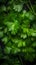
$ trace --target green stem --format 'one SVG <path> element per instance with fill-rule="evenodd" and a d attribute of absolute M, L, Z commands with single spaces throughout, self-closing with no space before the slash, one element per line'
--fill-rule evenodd
<path fill-rule="evenodd" d="M 19 54 L 19 60 L 20 58 L 21 65 L 23 65 L 22 59 L 21 58 Z"/>
<path fill-rule="evenodd" d="M 33 14 L 36 15 L 36 14 L 32 5 L 30 1 L 30 0 L 29 1 L 29 3 L 31 7 Z"/>

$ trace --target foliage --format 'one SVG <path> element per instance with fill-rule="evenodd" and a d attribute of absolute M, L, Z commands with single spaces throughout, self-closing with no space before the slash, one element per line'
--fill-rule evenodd
<path fill-rule="evenodd" d="M 31 2 L 30 0 L 26 1 L 28 0 L 7 0 L 9 1 L 5 0 L 7 1 L 3 0 L 4 1 L 0 0 L 0 4 L 1 2 L 0 7 L 0 60 L 3 59 L 4 59 L 3 63 L 1 64 L 0 65 L 24 65 L 25 63 L 24 61 L 24 64 L 22 60 L 24 60 L 22 59 L 29 61 L 29 62 L 33 62 L 34 60 L 35 58 L 36 60 L 36 6 L 34 3 L 33 5 L 30 3 L 28 4 L 28 2 Z M 29 8 L 28 9 L 29 9 L 27 12 L 27 9 L 25 10 L 26 7 L 25 6 L 24 4 L 28 5 Z M 23 9 L 23 5 L 25 8 Z M 29 4 L 30 4 L 31 4 L 30 7 Z M 36 2 L 35 0 L 34 2 Z"/>

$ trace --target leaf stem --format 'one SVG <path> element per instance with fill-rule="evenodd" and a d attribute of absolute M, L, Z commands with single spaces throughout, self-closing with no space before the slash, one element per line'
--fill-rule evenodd
<path fill-rule="evenodd" d="M 29 1 L 29 3 L 31 7 L 33 14 L 36 15 L 36 14 L 30 1 L 30 0 Z"/>

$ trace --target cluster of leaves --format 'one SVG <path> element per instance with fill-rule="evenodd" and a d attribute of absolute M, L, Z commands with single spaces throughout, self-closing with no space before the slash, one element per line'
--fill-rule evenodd
<path fill-rule="evenodd" d="M 2 41 L 0 42 L 0 59 L 4 58 L 3 59 L 6 59 L 5 62 L 4 61 L 2 65 L 10 65 L 11 63 L 12 65 L 21 65 L 23 63 L 21 60 L 19 61 L 18 57 L 16 58 L 16 57 L 14 58 L 14 56 L 13 55 L 20 55 L 20 56 L 23 56 L 23 57 L 25 60 L 33 61 L 34 59 L 36 59 L 36 15 L 33 13 L 30 10 L 28 11 L 24 9 L 24 10 L 22 10 L 23 9 L 23 2 L 25 3 L 25 2 L 28 2 L 29 0 L 28 1 L 27 0 L 25 1 L 25 0 L 18 0 L 18 1 L 17 0 L 15 1 L 13 0 L 6 1 L 4 0 L 2 1 L 2 0 L 0 0 L 1 3 L 1 7 L 0 7 L 0 40 Z M 8 64 L 5 64 L 5 62 Z M 14 54 L 12 55 L 12 54 Z M 7 3 L 7 4 L 6 4 Z M 36 6 L 36 5 L 35 6 Z M 35 11 L 36 12 L 36 11 Z M 10 56 L 11 56 L 11 57 Z M 13 57 L 12 57 L 13 56 Z M 7 59 L 8 59 L 8 60 Z M 6 60 L 7 60 L 7 61 Z M 8 62 L 7 62 L 8 61 Z M 21 62 L 20 62 L 21 61 Z"/>

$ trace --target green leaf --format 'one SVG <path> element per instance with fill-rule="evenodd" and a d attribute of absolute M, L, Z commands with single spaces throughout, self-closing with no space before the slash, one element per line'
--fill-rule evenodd
<path fill-rule="evenodd" d="M 4 37 L 2 40 L 4 43 L 5 45 L 8 41 L 8 37 Z"/>
<path fill-rule="evenodd" d="M 0 31 L 0 37 L 3 37 L 4 33 L 3 35 L 3 31 Z"/>
<path fill-rule="evenodd" d="M 13 9 L 18 12 L 20 12 L 22 9 L 22 4 L 18 4 L 17 6 L 15 3 Z"/>
<path fill-rule="evenodd" d="M 10 54 L 11 48 L 9 47 L 5 47 L 4 52 L 6 54 Z"/>

